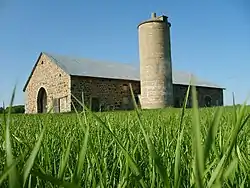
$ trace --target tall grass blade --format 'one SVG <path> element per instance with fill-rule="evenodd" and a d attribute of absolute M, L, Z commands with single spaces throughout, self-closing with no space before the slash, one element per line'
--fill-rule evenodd
<path fill-rule="evenodd" d="M 70 141 L 69 142 L 65 153 L 63 157 L 62 155 L 62 157 L 59 170 L 58 177 L 58 178 L 62 180 L 65 173 L 67 163 L 69 159 L 70 151 L 72 142 L 74 138 L 75 137 L 71 137 Z"/>
<path fill-rule="evenodd" d="M 12 154 L 12 146 L 10 132 L 11 117 L 11 113 L 14 100 L 15 96 L 16 86 L 15 86 L 12 94 L 10 104 L 8 113 L 8 117 L 6 120 L 5 125 L 6 123 L 5 134 L 6 152 L 6 156 L 7 168 L 11 166 L 15 161 L 13 158 L 14 158 Z M 19 180 L 17 173 L 16 166 L 13 166 L 9 173 L 9 187 L 12 188 L 16 188 L 20 187 Z"/>
<path fill-rule="evenodd" d="M 83 122 L 82 121 L 79 117 L 79 113 L 76 111 L 75 111 L 78 117 L 78 119 L 82 129 L 86 132 L 83 133 L 85 133 L 84 137 L 83 144 L 80 151 L 79 156 L 77 163 L 76 169 L 73 178 L 73 182 L 77 184 L 79 184 L 82 176 L 82 172 L 84 167 L 84 162 L 86 157 L 87 147 L 89 136 L 89 126 L 88 122 L 85 122 L 86 128 L 83 126 Z M 77 102 L 81 105 L 84 106 L 84 104 L 78 100 Z M 77 100 L 76 96 L 75 99 Z"/>
<path fill-rule="evenodd" d="M 243 117 L 245 114 L 246 106 L 246 102 L 242 105 L 240 109 L 239 114 L 236 114 L 238 118 L 237 119 L 235 127 L 232 129 L 230 137 L 228 142 L 228 146 L 226 152 L 223 156 L 221 160 L 219 162 L 217 166 L 212 174 L 207 186 L 207 187 L 211 187 L 216 180 L 216 179 L 220 179 L 223 173 L 224 170 L 225 172 L 225 165 L 229 158 L 232 151 L 236 144 L 237 138 L 237 137 L 239 133 L 250 117 L 250 115 L 249 113 L 243 121 Z"/>
<path fill-rule="evenodd" d="M 180 166 L 181 162 L 180 158 L 181 154 L 181 145 L 183 136 L 184 128 L 185 127 L 182 127 L 183 122 L 188 99 L 190 94 L 191 80 L 190 78 L 190 83 L 189 85 L 185 96 L 183 105 L 181 113 L 180 122 L 178 132 L 178 136 L 176 149 L 175 154 L 175 165 L 174 170 L 175 174 L 174 179 L 174 188 L 179 187 L 180 179 Z"/>
<path fill-rule="evenodd" d="M 136 111 L 137 117 L 139 121 L 140 128 L 143 134 L 150 156 L 154 161 L 154 163 L 164 183 L 164 187 L 170 187 L 170 183 L 168 178 L 167 171 L 162 163 L 160 158 L 156 151 L 154 146 L 151 141 L 145 130 L 142 122 L 141 119 L 138 109 L 135 99 L 133 91 L 132 86 L 133 85 L 129 84 L 130 88 L 130 90 L 132 97 L 135 108 L 136 106 Z"/>
<path fill-rule="evenodd" d="M 0 176 L 0 187 L 1 185 L 5 179 L 6 178 L 7 178 L 12 169 L 16 166 L 17 162 L 18 161 L 14 161 L 9 167 L 6 167 L 8 168 L 4 170 Z"/>
<path fill-rule="evenodd" d="M 204 187 L 203 186 L 203 182 L 202 180 L 204 172 L 204 163 L 203 148 L 201 144 L 200 125 L 199 114 L 198 109 L 197 98 L 196 87 L 194 86 L 192 86 L 192 93 L 193 117 L 193 123 L 192 130 L 194 135 L 193 140 L 193 144 L 195 155 L 195 174 L 196 186 L 200 188 Z"/>
<path fill-rule="evenodd" d="M 221 117 L 222 113 L 222 108 L 219 108 L 217 109 L 212 122 L 211 123 L 209 127 L 207 136 L 205 141 L 204 154 L 204 162 L 206 162 L 207 158 L 208 160 L 210 150 L 211 150 L 213 144 L 214 144 L 217 131 L 218 125 L 219 125 L 219 121 Z"/>
<path fill-rule="evenodd" d="M 181 117 L 180 119 L 179 132 L 182 128 L 182 124 L 184 119 L 185 112 L 185 108 L 186 110 L 188 100 L 190 95 L 191 82 L 191 78 L 190 80 L 190 83 L 187 89 L 186 95 L 185 96 L 184 103 L 182 107 Z"/>
<path fill-rule="evenodd" d="M 238 159 L 235 157 L 229 165 L 225 171 L 224 175 L 223 173 L 223 178 L 225 179 L 229 179 L 230 175 L 231 177 L 233 173 L 237 167 L 238 163 Z"/>
<path fill-rule="evenodd" d="M 179 187 L 180 179 L 180 174 L 181 158 L 181 145 L 183 136 L 184 128 L 182 128 L 180 135 L 178 135 L 177 143 L 176 147 L 175 158 L 175 164 L 174 173 L 175 171 L 174 180 L 174 186 L 175 188 Z"/>
<path fill-rule="evenodd" d="M 32 151 L 31 154 L 26 162 L 24 166 L 23 173 L 23 185 L 26 185 L 26 182 L 31 170 L 34 163 L 37 155 L 39 151 L 42 141 L 45 131 L 46 127 L 44 125 L 44 127 L 36 144 L 35 145 L 35 146 Z"/>
<path fill-rule="evenodd" d="M 89 136 L 89 128 L 87 127 L 84 137 L 83 145 L 82 145 L 79 156 L 77 163 L 77 167 L 74 178 L 74 182 L 78 184 L 80 182 L 82 174 L 83 168 L 84 166 L 83 165 L 86 157 L 87 147 L 88 140 Z"/>
<path fill-rule="evenodd" d="M 232 98 L 233 102 L 234 116 L 234 122 L 235 120 L 234 124 L 236 124 L 237 120 L 237 108 L 235 102 L 235 96 L 234 92 L 232 92 L 232 96 L 233 100 Z"/>
<path fill-rule="evenodd" d="M 240 188 L 244 188 L 246 186 L 244 186 L 246 179 L 246 177 L 245 177 L 242 182 L 240 186 Z"/>
<path fill-rule="evenodd" d="M 140 169 L 139 168 L 134 160 L 129 154 L 125 148 L 121 143 L 119 140 L 111 130 L 106 125 L 99 117 L 94 114 L 92 114 L 105 129 L 108 130 L 108 131 L 112 136 L 118 144 L 122 150 L 128 161 L 131 169 L 132 171 L 140 182 L 143 187 L 146 187 L 141 175 Z"/>
<path fill-rule="evenodd" d="M 133 158 L 130 156 L 128 152 L 117 137 L 110 129 L 103 120 L 100 119 L 95 113 L 91 113 L 91 110 L 87 108 L 87 106 L 83 104 L 75 97 L 74 97 L 76 101 L 82 105 L 84 105 L 84 109 L 92 115 L 100 124 L 103 128 L 105 128 L 114 139 L 122 150 L 122 151 L 127 159 L 129 163 L 129 165 L 134 175 L 136 176 L 142 187 L 146 187 L 146 186 L 142 178 L 140 170 Z"/>
<path fill-rule="evenodd" d="M 66 182 L 61 180 L 49 175 L 45 174 L 42 172 L 38 170 L 33 170 L 32 169 L 31 174 L 34 176 L 38 177 L 43 180 L 51 182 L 54 185 L 61 186 L 65 188 L 80 188 L 80 186 L 73 183 Z"/>

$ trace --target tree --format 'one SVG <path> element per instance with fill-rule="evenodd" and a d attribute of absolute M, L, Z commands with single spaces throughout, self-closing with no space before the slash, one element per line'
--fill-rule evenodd
<path fill-rule="evenodd" d="M 17 106 L 12 106 L 11 111 L 11 113 L 17 114 L 18 113 L 24 113 L 25 112 L 25 108 L 24 105 L 15 105 Z M 5 110 L 6 113 L 8 113 L 10 109 L 10 107 L 7 107 Z"/>

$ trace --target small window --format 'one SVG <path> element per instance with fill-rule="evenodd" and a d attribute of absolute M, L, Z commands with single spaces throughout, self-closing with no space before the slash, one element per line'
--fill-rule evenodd
<path fill-rule="evenodd" d="M 138 106 L 140 102 L 139 97 L 137 94 L 135 97 L 135 101 Z"/>
<path fill-rule="evenodd" d="M 205 96 L 205 100 L 204 98 L 205 102 L 205 106 L 207 107 L 211 107 L 212 105 L 212 98 L 209 96 Z"/>
<path fill-rule="evenodd" d="M 59 77 L 61 77 L 61 74 L 59 74 Z"/>
<path fill-rule="evenodd" d="M 175 98 L 174 105 L 174 107 L 179 108 L 181 107 L 180 100 L 179 98 Z"/>
<path fill-rule="evenodd" d="M 91 100 L 91 110 L 96 112 L 100 110 L 100 103 L 99 98 L 95 97 L 92 97 Z"/>
<path fill-rule="evenodd" d="M 122 99 L 124 105 L 126 105 L 130 102 L 129 101 L 128 97 L 123 97 L 123 101 Z"/>
<path fill-rule="evenodd" d="M 43 60 L 41 63 L 42 64 L 44 64 Z"/>
<path fill-rule="evenodd" d="M 216 105 L 219 106 L 219 100 L 216 100 Z"/>
<path fill-rule="evenodd" d="M 128 85 L 127 84 L 123 84 L 123 89 L 124 91 L 128 91 Z"/>

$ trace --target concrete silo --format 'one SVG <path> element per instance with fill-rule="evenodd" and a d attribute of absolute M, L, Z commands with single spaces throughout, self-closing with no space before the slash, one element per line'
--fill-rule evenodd
<path fill-rule="evenodd" d="M 171 24 L 168 22 L 168 18 L 166 16 L 162 16 L 156 17 L 156 13 L 152 13 L 151 19 L 142 22 L 138 25 L 139 43 L 140 72 L 140 78 L 141 90 L 140 101 L 142 109 L 153 109 L 162 108 L 173 105 L 173 94 L 172 71 L 171 53 L 170 32 L 170 28 Z"/>

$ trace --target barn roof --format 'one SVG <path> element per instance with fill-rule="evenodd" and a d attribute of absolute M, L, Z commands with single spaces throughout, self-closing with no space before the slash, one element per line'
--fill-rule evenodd
<path fill-rule="evenodd" d="M 83 58 L 72 57 L 44 52 L 41 52 L 53 60 L 52 61 L 64 71 L 68 74 L 74 76 L 82 76 L 95 77 L 115 79 L 119 79 L 139 81 L 140 79 L 140 70 L 138 66 L 134 66 L 127 64 L 100 61 Z M 173 84 L 185 85 L 189 85 L 190 77 L 191 74 L 187 72 L 173 70 L 173 74 L 172 76 L 173 80 Z M 192 74 L 194 81 L 193 85 L 203 87 L 207 87 L 224 89 L 223 87 L 200 78 Z M 29 80 L 28 80 L 24 88 L 25 89 L 27 85 Z"/>

